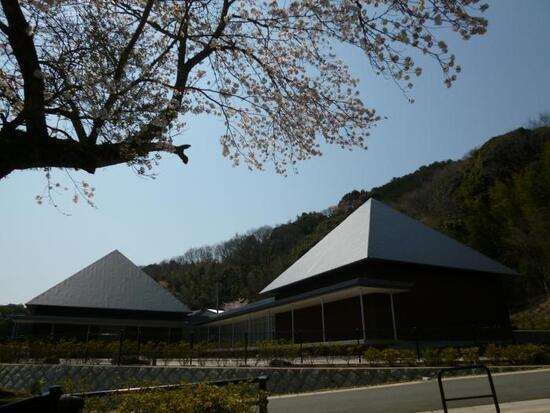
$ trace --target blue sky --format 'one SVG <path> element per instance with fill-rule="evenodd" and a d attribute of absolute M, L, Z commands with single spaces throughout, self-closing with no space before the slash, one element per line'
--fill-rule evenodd
<path fill-rule="evenodd" d="M 417 103 L 411 105 L 390 81 L 372 76 L 368 63 L 358 54 L 344 51 L 352 70 L 361 80 L 362 99 L 387 119 L 373 129 L 368 151 L 350 151 L 325 146 L 323 157 L 299 164 L 299 173 L 286 178 L 271 172 L 251 172 L 243 167 L 233 168 L 228 160 L 222 157 L 219 142 L 221 125 L 216 119 L 201 117 L 191 123 L 180 142 L 191 143 L 190 162 L 186 167 L 176 158 L 168 156 L 161 161 L 156 180 L 140 178 L 130 168 L 119 166 L 100 170 L 93 176 L 75 173 L 72 177 L 86 180 L 96 187 L 96 209 L 80 204 L 73 206 L 70 195 L 59 199 L 61 208 L 72 215 L 66 217 L 50 206 L 36 204 L 34 197 L 42 192 L 46 182 L 41 172 L 16 172 L 0 182 L 0 304 L 24 302 L 114 249 L 118 249 L 139 265 L 155 262 L 181 254 L 188 248 L 218 242 L 255 227 L 286 222 L 302 212 L 320 210 L 337 203 L 344 194 L 354 189 L 368 189 L 415 170 L 419 166 L 439 160 L 460 158 L 490 138 L 521 126 L 541 112 L 550 112 L 550 2 L 543 0 L 519 1 L 500 0 L 490 2 L 488 34 L 467 42 L 449 37 L 448 42 L 464 70 L 451 90 L 444 87 L 441 75 L 433 62 L 423 62 L 424 73 L 412 91 Z"/>

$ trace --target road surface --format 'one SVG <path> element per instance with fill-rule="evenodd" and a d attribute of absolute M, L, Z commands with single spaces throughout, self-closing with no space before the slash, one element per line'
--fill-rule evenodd
<path fill-rule="evenodd" d="M 278 396 L 270 398 L 269 405 L 269 413 L 292 413 L 296 412 L 313 413 L 366 413 L 389 412 L 393 413 L 408 412 L 420 412 L 441 409 L 441 403 L 437 380 L 431 380 L 426 382 L 405 383 L 356 389 L 339 390 L 313 393 L 300 395 Z M 525 372 L 504 373 L 493 375 L 497 396 L 500 402 L 509 402 L 525 400 L 546 399 L 550 398 L 550 369 Z M 454 378 L 445 380 L 445 388 L 447 397 L 456 397 L 469 395 L 490 393 L 489 385 L 486 377 L 477 376 L 468 378 Z M 471 401 L 450 402 L 449 407 L 471 406 L 490 403 L 491 399 L 479 399 Z"/>

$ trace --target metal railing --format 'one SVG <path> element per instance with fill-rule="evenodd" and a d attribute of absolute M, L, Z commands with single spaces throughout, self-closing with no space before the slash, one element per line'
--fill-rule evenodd
<path fill-rule="evenodd" d="M 185 386 L 200 384 L 198 383 L 187 383 L 185 384 L 176 384 L 153 386 L 126 388 L 110 390 L 83 392 L 68 394 L 64 394 L 60 386 L 54 386 L 50 387 L 48 392 L 4 405 L 0 407 L 0 413 L 77 413 L 81 412 L 84 406 L 85 398 L 113 396 L 139 392 L 156 391 L 160 390 L 165 391 L 171 391 L 180 389 Z M 267 384 L 268 376 L 258 376 L 250 378 L 240 378 L 205 382 L 210 385 L 222 386 L 245 383 L 258 384 L 259 392 L 258 398 L 255 403 L 258 407 L 259 413 L 267 413 L 268 398 L 267 397 Z"/>
<path fill-rule="evenodd" d="M 448 412 L 447 402 L 477 399 L 488 398 L 492 398 L 495 406 L 496 412 L 500 413 L 500 409 L 494 385 L 491 373 L 488 367 L 481 365 L 471 365 L 473 366 L 454 367 L 441 369 L 438 373 L 438 382 L 444 413 Z M 446 397 L 443 384 L 443 375 L 446 373 L 460 371 L 469 371 L 472 370 L 484 370 L 487 375 L 491 391 L 491 394 L 481 394 L 470 396 Z"/>

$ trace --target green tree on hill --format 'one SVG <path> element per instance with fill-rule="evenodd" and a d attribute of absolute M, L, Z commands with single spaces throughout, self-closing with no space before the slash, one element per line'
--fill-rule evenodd
<path fill-rule="evenodd" d="M 507 253 L 517 264 L 518 270 L 530 279 L 530 287 L 542 288 L 546 295 L 550 295 L 550 140 L 544 146 L 540 159 L 531 163 L 520 173 L 515 174 L 509 184 L 498 180 L 490 192 L 492 207 L 490 211 L 502 228 L 503 242 L 508 246 Z"/>

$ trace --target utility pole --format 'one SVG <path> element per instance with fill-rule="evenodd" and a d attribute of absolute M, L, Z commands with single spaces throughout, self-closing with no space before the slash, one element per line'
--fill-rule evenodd
<path fill-rule="evenodd" d="M 220 280 L 218 275 L 216 278 L 216 314 L 219 314 L 219 284 Z"/>

